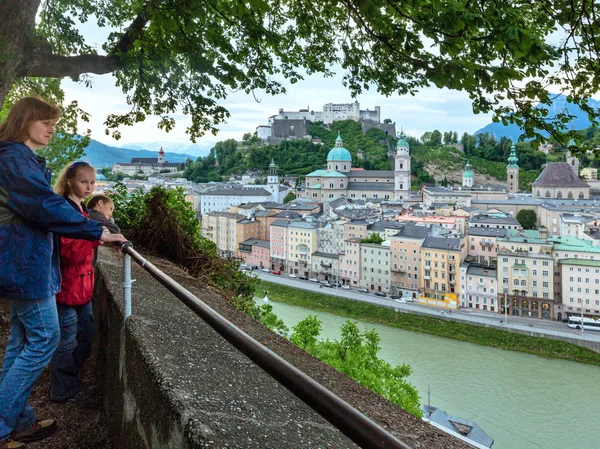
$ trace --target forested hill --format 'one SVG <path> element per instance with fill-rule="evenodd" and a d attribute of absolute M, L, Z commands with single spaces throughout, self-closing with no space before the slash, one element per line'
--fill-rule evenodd
<path fill-rule="evenodd" d="M 241 147 L 233 140 L 218 142 L 207 157 L 199 158 L 185 172 L 186 178 L 197 182 L 220 181 L 225 177 L 252 171 L 266 175 L 271 159 L 276 162 L 279 175 L 301 176 L 325 166 L 327 154 L 335 145 L 335 140 L 339 132 L 343 140 L 343 144 L 352 154 L 353 166 L 377 170 L 387 170 L 391 168 L 387 153 L 386 136 L 383 131 L 372 129 L 363 136 L 360 124 L 353 121 L 336 122 L 331 128 L 318 124 L 311 124 L 310 132 L 313 138 L 320 138 L 323 144 L 314 144 L 304 139 L 285 141 L 278 145 L 260 145 L 258 139 L 247 134 Z M 499 184 L 505 182 L 507 160 L 512 142 L 507 138 L 495 139 L 493 135 L 484 133 L 473 136 L 465 132 L 460 138 L 464 151 L 448 146 L 457 142 L 458 138 L 455 132 L 441 132 L 436 130 L 425 134 L 419 138 L 408 137 L 412 157 L 413 189 L 422 183 L 432 182 L 436 179 L 441 182 L 460 183 L 463 169 L 467 160 L 471 163 L 476 177 L 475 184 Z M 543 163 L 564 160 L 564 148 L 556 147 L 556 151 L 547 156 L 533 148 L 530 142 L 517 142 L 516 146 L 519 159 L 521 188 L 527 190 L 540 173 Z M 583 144 L 600 145 L 600 134 L 597 129 L 590 128 L 580 133 Z M 582 167 L 600 165 L 594 157 L 583 155 L 581 159 Z M 389 135 L 390 147 L 395 148 L 396 138 Z M 363 159 L 356 158 L 358 149 L 363 150 Z"/>
<path fill-rule="evenodd" d="M 250 171 L 267 173 L 272 158 L 277 165 L 278 173 L 293 176 L 302 176 L 325 166 L 328 152 L 335 146 L 335 140 L 339 132 L 343 140 L 343 146 L 351 152 L 354 166 L 368 169 L 387 170 L 391 169 L 387 156 L 386 135 L 382 130 L 372 129 L 363 136 L 360 123 L 349 121 L 336 122 L 331 129 L 318 124 L 311 124 L 310 133 L 314 139 L 321 139 L 322 144 L 314 144 L 305 139 L 287 140 L 278 145 L 258 145 L 258 139 L 246 135 L 244 145 L 240 146 L 232 139 L 217 143 L 208 156 L 199 158 L 186 171 L 184 175 L 187 179 L 197 182 L 221 181 L 223 176 L 237 175 Z M 357 157 L 358 148 L 366 155 L 361 161 Z M 396 138 L 390 135 L 390 145 L 395 148 Z"/>

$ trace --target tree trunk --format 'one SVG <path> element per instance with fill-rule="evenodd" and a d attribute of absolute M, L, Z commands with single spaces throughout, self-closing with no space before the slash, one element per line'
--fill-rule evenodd
<path fill-rule="evenodd" d="M 3 103 L 13 84 L 18 75 L 20 65 L 26 60 L 28 53 L 32 50 L 31 45 L 31 39 L 34 35 L 36 14 L 40 6 L 40 0 L 21 0 L 17 1 L 9 0 L 0 0 L 0 52 L 0 105 Z"/>

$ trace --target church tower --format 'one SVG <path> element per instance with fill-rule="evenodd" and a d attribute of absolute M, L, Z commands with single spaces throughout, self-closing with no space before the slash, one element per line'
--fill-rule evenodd
<path fill-rule="evenodd" d="M 399 134 L 396 149 L 396 153 L 394 157 L 395 166 L 394 167 L 394 195 L 396 200 L 400 200 L 408 198 L 410 196 L 411 184 L 411 163 L 409 145 L 403 131 Z"/>
<path fill-rule="evenodd" d="M 166 163 L 165 162 L 165 154 L 162 148 L 163 147 L 161 147 L 158 153 L 157 163 L 160 164 Z"/>
<path fill-rule="evenodd" d="M 572 155 L 570 150 L 568 150 L 566 156 L 566 161 L 569 165 L 573 171 L 573 172 L 578 179 L 579 176 L 579 170 L 580 162 L 578 158 L 573 156 Z M 566 147 L 571 148 L 576 147 L 576 143 L 575 143 L 574 139 L 571 138 L 568 143 Z"/>
<path fill-rule="evenodd" d="M 515 193 L 519 191 L 519 173 L 518 158 L 516 154 L 516 148 L 514 144 L 511 147 L 511 151 L 508 159 L 507 174 L 507 178 L 508 192 Z"/>
<path fill-rule="evenodd" d="M 267 180 L 267 188 L 271 193 L 272 197 L 272 201 L 279 202 L 279 178 L 277 174 L 277 169 L 273 159 L 272 160 L 269 166 L 269 174 Z"/>
<path fill-rule="evenodd" d="M 472 188 L 473 186 L 474 176 L 469 162 L 467 161 L 462 177 L 462 185 L 463 187 Z"/>

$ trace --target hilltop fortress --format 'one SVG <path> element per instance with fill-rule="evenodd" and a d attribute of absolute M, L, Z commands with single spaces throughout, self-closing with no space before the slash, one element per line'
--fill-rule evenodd
<path fill-rule="evenodd" d="M 321 122 L 325 125 L 330 125 L 337 121 L 352 120 L 361 123 L 363 134 L 372 128 L 380 129 L 391 135 L 396 136 L 395 123 L 381 123 L 381 106 L 375 106 L 373 110 L 361 110 L 357 100 L 353 103 L 344 103 L 340 104 L 332 103 L 325 104 L 322 111 L 316 111 L 309 108 L 296 111 L 286 111 L 281 107 L 278 114 L 268 118 L 268 125 L 261 125 L 256 128 L 256 136 L 262 140 L 272 143 L 287 139 L 311 138 L 309 130 L 311 122 Z"/>

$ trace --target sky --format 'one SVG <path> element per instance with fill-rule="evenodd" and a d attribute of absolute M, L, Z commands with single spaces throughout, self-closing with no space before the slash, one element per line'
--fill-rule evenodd
<path fill-rule="evenodd" d="M 368 109 L 373 110 L 375 106 L 381 106 L 382 120 L 390 117 L 398 129 L 403 128 L 409 136 L 419 137 L 428 130 L 457 131 L 460 135 L 464 132 L 473 133 L 491 122 L 491 114 L 473 114 L 470 100 L 467 93 L 429 87 L 414 95 L 384 97 L 373 90 L 365 92 L 356 98 L 362 110 Z M 257 126 L 267 124 L 268 117 L 277 114 L 280 108 L 291 111 L 307 108 L 320 112 L 326 103 L 350 103 L 354 101 L 348 89 L 342 85 L 343 71 L 339 69 L 336 77 L 326 78 L 320 75 L 312 75 L 293 85 L 286 84 L 287 94 L 273 96 L 257 91 L 258 101 L 251 95 L 240 92 L 230 94 L 221 104 L 228 109 L 231 115 L 227 122 L 219 125 L 219 132 L 217 136 L 209 134 L 200 139 L 199 143 L 215 142 L 231 138 L 241 140 L 244 133 L 254 132 Z M 92 75 L 93 85 L 91 89 L 67 79 L 62 82 L 67 101 L 78 100 L 81 108 L 91 114 L 90 123 L 82 123 L 82 129 L 91 128 L 92 138 L 108 145 L 125 146 L 129 143 L 171 142 L 192 144 L 185 131 L 191 120 L 182 114 L 174 116 L 177 127 L 168 133 L 157 128 L 158 118 L 149 116 L 145 122 L 120 129 L 122 136 L 118 142 L 105 134 L 104 122 L 108 114 L 125 112 L 130 109 L 125 100 L 126 94 L 114 85 L 114 76 L 109 75 Z M 88 23 L 78 26 L 87 42 L 101 51 L 101 46 L 111 29 L 97 27 L 92 17 Z"/>
<path fill-rule="evenodd" d="M 380 105 L 382 120 L 390 117 L 398 129 L 403 128 L 408 135 L 419 137 L 428 130 L 457 131 L 460 135 L 464 132 L 472 133 L 491 122 L 491 114 L 473 114 L 467 93 L 431 87 L 423 90 L 414 96 L 396 96 L 385 97 L 374 91 L 365 92 L 357 97 L 361 110 L 370 109 Z M 243 133 L 254 132 L 257 126 L 267 124 L 268 117 L 277 114 L 280 107 L 290 112 L 305 108 L 320 111 L 326 103 L 351 103 L 355 100 L 341 83 L 341 76 L 329 78 L 313 75 L 298 83 L 287 86 L 287 93 L 275 96 L 258 93 L 256 102 L 254 96 L 243 93 L 233 93 L 221 104 L 229 110 L 231 117 L 219 126 L 220 131 L 216 137 L 209 133 L 198 142 L 214 142 L 231 138 L 241 140 Z M 91 115 L 90 123 L 81 125 L 92 129 L 92 138 L 106 144 L 120 146 L 132 143 L 167 141 L 182 143 L 191 143 L 185 131 L 191 120 L 182 114 L 176 115 L 176 128 L 168 133 L 157 128 L 158 118 L 149 116 L 145 122 L 121 129 L 122 136 L 119 142 L 105 135 L 103 123 L 108 114 L 126 112 L 129 108 L 120 89 L 115 87 L 112 75 L 93 76 L 94 85 L 91 89 L 66 79 L 62 84 L 68 100 L 78 100 L 81 107 Z"/>

